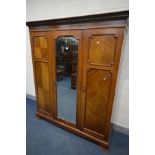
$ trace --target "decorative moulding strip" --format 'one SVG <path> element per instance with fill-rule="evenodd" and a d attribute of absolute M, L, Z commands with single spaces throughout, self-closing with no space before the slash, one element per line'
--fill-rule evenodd
<path fill-rule="evenodd" d="M 100 22 L 114 20 L 124 20 L 128 19 L 129 15 L 129 11 L 123 11 L 119 12 L 109 13 L 99 14 L 83 16 L 71 17 L 67 18 L 53 19 L 49 20 L 35 21 L 26 22 L 26 25 L 30 27 L 33 26 L 33 27 L 36 26 L 42 26 L 55 25 L 68 24 L 83 23 L 96 22 Z"/>

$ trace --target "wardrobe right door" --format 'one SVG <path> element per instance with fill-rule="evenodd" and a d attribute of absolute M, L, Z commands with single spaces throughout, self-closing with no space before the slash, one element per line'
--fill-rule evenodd
<path fill-rule="evenodd" d="M 121 53 L 122 39 L 123 30 L 119 28 L 105 28 L 103 29 L 93 29 L 85 30 L 83 34 L 84 34 L 84 44 L 83 48 L 84 56 L 84 69 L 82 85 L 81 89 L 82 93 L 82 129 L 84 132 L 102 140 L 108 140 L 108 136 L 110 128 L 110 122 L 112 109 L 112 105 L 113 101 L 116 82 L 118 69 L 118 66 Z"/>

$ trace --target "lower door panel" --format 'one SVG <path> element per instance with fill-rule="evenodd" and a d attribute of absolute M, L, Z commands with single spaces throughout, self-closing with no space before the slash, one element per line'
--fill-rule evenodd
<path fill-rule="evenodd" d="M 111 82 L 111 74 L 109 71 L 94 69 L 92 69 L 87 72 L 87 82 L 86 93 L 85 112 L 84 129 L 86 132 L 95 135 L 99 138 L 103 138 L 104 136 L 105 123 L 106 119 L 107 109 L 109 95 Z"/>

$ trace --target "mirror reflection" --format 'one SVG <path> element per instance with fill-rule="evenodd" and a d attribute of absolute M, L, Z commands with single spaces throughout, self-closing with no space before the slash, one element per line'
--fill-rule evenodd
<path fill-rule="evenodd" d="M 76 86 L 77 80 L 77 74 L 78 54 L 78 40 L 75 38 L 71 36 L 63 36 L 65 37 L 61 37 L 57 38 L 56 43 L 56 66 L 57 86 L 57 117 L 68 121 L 72 123 L 76 124 L 76 109 L 77 85 Z"/>

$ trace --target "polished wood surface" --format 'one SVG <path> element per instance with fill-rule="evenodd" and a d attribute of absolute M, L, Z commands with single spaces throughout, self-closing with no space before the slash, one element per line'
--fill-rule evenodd
<path fill-rule="evenodd" d="M 109 71 L 100 70 L 94 69 L 92 69 L 88 71 L 87 76 L 87 84 L 86 90 L 87 88 L 86 95 L 86 103 L 85 119 L 84 128 L 86 128 L 98 133 L 104 135 L 105 123 L 107 111 L 106 110 L 108 103 L 109 94 L 111 81 L 111 73 L 109 73 Z"/>
<path fill-rule="evenodd" d="M 48 46 L 49 42 L 48 32 L 39 32 L 37 33 L 30 33 L 31 37 L 31 41 L 32 57 L 33 63 L 34 77 L 36 94 L 37 108 L 37 110 L 46 115 L 51 116 L 53 115 L 52 101 L 51 83 L 50 80 L 50 70 L 49 61 L 50 57 L 49 56 L 50 52 L 50 47 Z"/>
<path fill-rule="evenodd" d="M 125 20 L 122 20 L 118 21 L 106 21 L 102 22 L 104 21 L 93 23 L 83 23 L 69 24 L 65 25 L 67 24 L 61 25 L 55 25 L 41 26 L 29 27 L 29 31 L 32 32 L 44 32 L 64 30 L 79 30 L 94 29 L 108 28 L 123 28 L 127 26 L 128 22 Z"/>
<path fill-rule="evenodd" d="M 35 86 L 36 91 L 37 109 L 37 116 L 44 118 L 49 121 L 71 132 L 88 139 L 93 141 L 97 143 L 101 146 L 103 150 L 108 150 L 108 143 L 111 126 L 110 122 L 111 118 L 114 97 L 120 58 L 123 39 L 123 34 L 126 24 L 126 20 L 108 21 L 108 20 L 103 22 L 102 20 L 99 22 L 79 23 L 65 24 L 46 24 L 36 26 L 34 23 L 30 23 L 30 33 L 33 65 Z M 61 119 L 57 117 L 57 107 L 56 84 L 56 50 L 55 46 L 56 40 L 60 36 L 73 36 L 79 41 L 78 50 L 78 70 L 76 86 L 77 88 L 76 125 Z M 75 84 L 75 80 L 73 83 Z"/>
<path fill-rule="evenodd" d="M 119 28 L 107 28 L 103 29 L 90 29 L 84 31 L 84 40 L 85 46 L 83 47 L 84 55 L 84 67 L 82 87 L 82 115 L 82 129 L 83 131 L 92 135 L 99 139 L 103 139 L 108 142 L 108 131 L 110 131 L 110 126 L 111 110 L 109 113 L 108 109 L 112 109 L 113 100 L 115 87 L 116 83 L 113 82 L 116 81 L 118 69 L 118 65 L 120 56 L 122 40 L 123 31 Z"/>
<path fill-rule="evenodd" d="M 47 38 L 45 37 L 35 37 L 33 38 L 34 52 L 34 57 L 37 58 L 47 58 L 48 57 L 47 42 Z"/>
<path fill-rule="evenodd" d="M 40 108 L 37 110 L 41 110 L 40 109 L 49 113 L 51 113 L 50 95 L 49 86 L 49 71 L 48 64 L 46 63 L 40 62 L 36 62 L 35 64 L 36 76 L 37 86 L 38 98 L 39 102 L 38 106 Z"/>
<path fill-rule="evenodd" d="M 103 65 L 110 66 L 113 64 L 115 51 L 116 40 L 113 35 L 99 35 L 95 34 L 97 35 L 90 34 L 92 35 L 90 39 L 89 56 L 88 60 L 89 64 Z"/>

